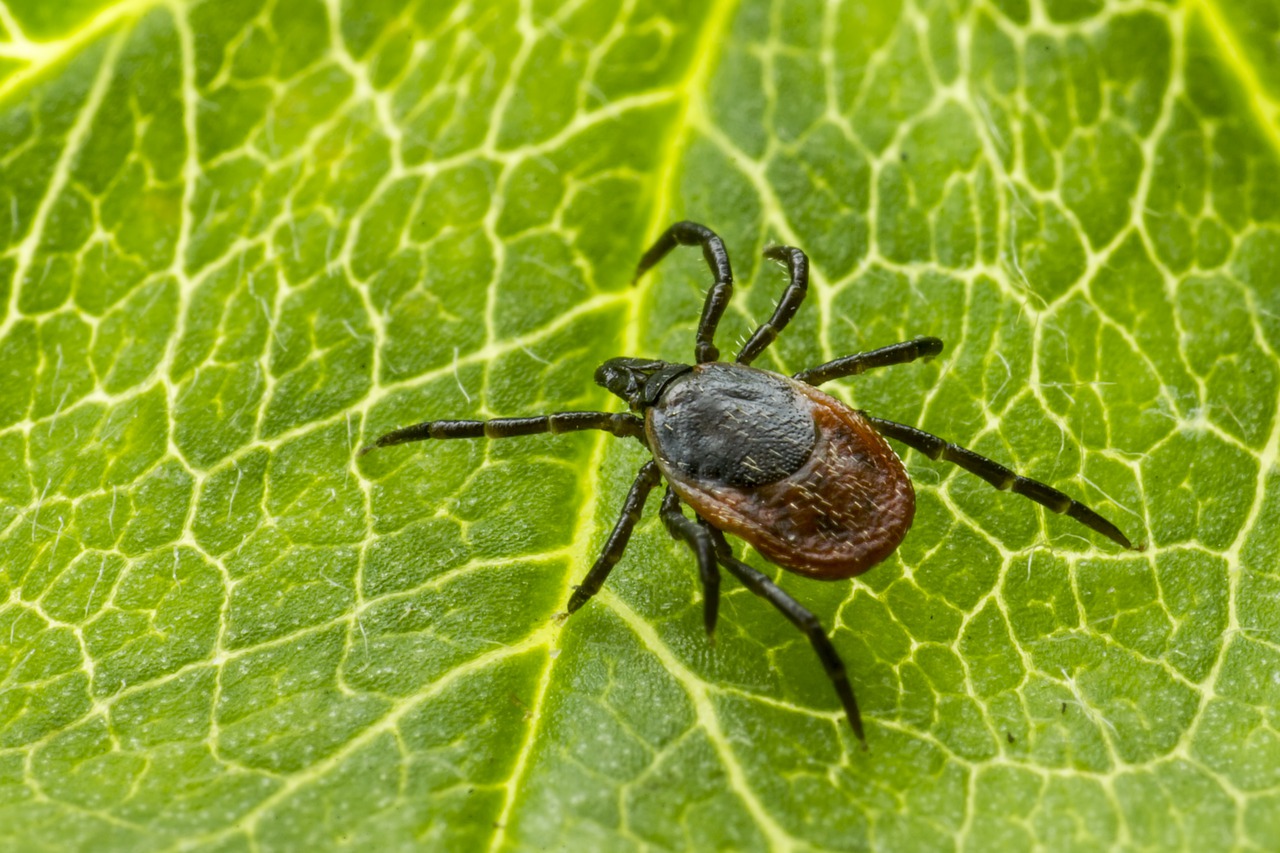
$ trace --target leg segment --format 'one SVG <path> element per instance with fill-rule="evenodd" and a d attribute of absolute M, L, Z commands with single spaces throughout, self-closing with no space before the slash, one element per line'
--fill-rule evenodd
<path fill-rule="evenodd" d="M 1135 550 L 1130 541 L 1116 526 L 1088 507 L 1046 484 L 1019 475 L 990 459 L 913 427 L 863 414 L 877 431 L 923 453 L 932 459 L 949 461 L 982 478 L 997 489 L 1008 490 L 1028 498 L 1057 513 L 1063 513 L 1128 549 Z"/>
<path fill-rule="evenodd" d="M 821 365 L 798 372 L 792 378 L 817 386 L 834 379 L 860 374 L 870 369 L 931 359 L 939 354 L 943 347 L 943 342 L 937 338 L 922 337 L 869 351 L 846 356 Z"/>
<path fill-rule="evenodd" d="M 577 611 L 599 591 L 610 572 L 620 559 L 628 543 L 633 530 L 641 515 L 648 495 L 659 482 L 660 476 L 656 463 L 651 461 L 642 466 L 624 502 L 623 509 L 603 551 L 582 582 L 574 591 L 567 606 L 567 612 L 571 614 Z"/>
<path fill-rule="evenodd" d="M 678 496 L 668 487 L 661 508 L 661 518 L 673 538 L 683 540 L 693 550 L 698 562 L 700 577 L 704 592 L 704 625 L 709 639 L 713 641 L 718 612 L 720 583 L 714 543 L 706 528 L 689 520 L 682 511 Z"/>
<path fill-rule="evenodd" d="M 560 412 L 541 416 L 484 420 L 452 420 L 430 421 L 394 430 L 383 435 L 372 444 L 360 449 L 359 456 L 377 448 L 430 439 L 501 438 L 547 433 L 555 434 L 583 430 L 602 430 L 621 437 L 635 437 L 643 440 L 643 419 L 627 413 L 585 412 Z"/>
<path fill-rule="evenodd" d="M 638 264 L 633 283 L 678 245 L 701 245 L 704 257 L 714 277 L 714 282 L 705 302 L 696 337 L 696 361 L 701 363 L 719 360 L 719 352 L 713 342 L 715 330 L 732 294 L 732 275 L 728 254 L 720 237 L 704 226 L 694 222 L 682 221 L 674 224 L 646 251 Z"/>
<path fill-rule="evenodd" d="M 773 342 L 794 316 L 807 295 L 809 271 L 808 257 L 800 249 L 786 246 L 771 246 L 764 253 L 765 258 L 787 262 L 789 271 L 789 283 L 778 303 L 770 320 L 756 329 L 735 360 L 741 364 L 749 364 Z"/>
<path fill-rule="evenodd" d="M 865 746 L 866 741 L 859 710 L 843 663 L 818 619 L 781 589 L 767 576 L 734 557 L 731 548 L 720 531 L 704 524 L 715 542 L 716 554 L 720 563 L 733 574 L 751 591 L 770 603 L 807 636 L 819 658 L 840 699 L 854 733 Z"/>

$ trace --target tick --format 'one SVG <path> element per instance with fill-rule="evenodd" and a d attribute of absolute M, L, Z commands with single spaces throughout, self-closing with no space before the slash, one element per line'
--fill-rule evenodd
<path fill-rule="evenodd" d="M 720 566 L 777 609 L 806 635 L 833 685 L 856 737 L 866 743 L 862 720 L 843 662 L 818 620 L 767 576 L 736 558 L 724 534 L 730 533 L 746 541 L 766 559 L 787 570 L 820 580 L 842 580 L 861 574 L 894 552 L 910 528 L 916 508 L 912 484 L 886 436 L 931 457 L 959 465 L 1001 490 L 1010 490 L 1073 519 L 1130 550 L 1130 539 L 1097 512 L 1048 485 L 1018 475 L 994 461 L 921 430 L 854 410 L 816 387 L 826 382 L 877 368 L 934 358 L 942 351 L 943 341 L 927 336 L 844 357 L 788 376 L 749 366 L 792 320 L 808 292 L 808 257 L 799 249 L 782 245 L 768 248 L 765 257 L 787 264 L 790 279 L 770 319 L 754 331 L 732 362 L 720 361 L 713 334 L 733 292 L 731 265 L 721 238 L 705 226 L 687 221 L 673 224 L 641 258 L 633 282 L 679 245 L 699 246 L 714 278 L 697 327 L 694 365 L 631 357 L 612 358 L 595 370 L 595 381 L 628 403 L 631 413 L 559 412 L 536 417 L 429 421 L 391 431 L 360 451 L 428 439 L 497 438 L 598 429 L 640 441 L 654 457 L 640 468 L 602 553 L 566 605 L 571 615 L 597 593 L 621 557 L 652 490 L 666 480 L 659 516 L 672 537 L 689 545 L 695 556 L 704 593 L 704 626 L 712 638 L 718 615 Z"/>

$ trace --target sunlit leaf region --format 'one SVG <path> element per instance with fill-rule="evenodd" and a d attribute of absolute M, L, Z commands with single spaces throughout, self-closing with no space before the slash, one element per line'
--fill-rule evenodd
<path fill-rule="evenodd" d="M 0 848 L 8 850 L 1221 850 L 1275 850 L 1280 836 L 1280 69 L 1276 0 L 474 0 L 0 0 Z M 862 577 L 834 583 L 793 576 L 738 548 L 822 620 L 850 671 L 868 731 L 862 750 L 808 641 L 767 604 L 727 577 L 716 644 L 706 641 L 696 561 L 660 524 L 657 492 L 604 591 L 571 619 L 556 618 L 606 540 L 645 448 L 600 432 L 424 443 L 355 454 L 385 430 L 419 421 L 623 408 L 591 379 L 596 365 L 620 354 L 689 362 L 709 273 L 697 249 L 682 249 L 633 287 L 638 257 L 669 223 L 688 218 L 716 228 L 730 249 L 738 286 L 717 338 L 730 355 L 774 308 L 787 272 L 761 253 L 780 242 L 810 253 L 810 298 L 757 366 L 786 373 L 919 335 L 943 339 L 941 356 L 824 385 L 847 404 L 942 435 L 1092 505 L 1147 549 L 1133 552 L 955 467 L 898 446 L 917 488 L 917 521 L 897 553 Z"/>

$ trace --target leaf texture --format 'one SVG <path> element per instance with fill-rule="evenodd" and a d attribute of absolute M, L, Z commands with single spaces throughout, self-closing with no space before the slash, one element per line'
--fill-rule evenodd
<path fill-rule="evenodd" d="M 0 847 L 19 850 L 575 849 L 910 850 L 1273 849 L 1280 832 L 1280 392 L 1280 76 L 1275 2 L 1042 0 L 630 0 L 454 2 L 371 0 L 1 0 L 0 5 Z M 815 271 L 808 303 L 759 365 L 786 372 L 922 334 L 945 340 L 943 356 L 831 385 L 849 403 L 954 440 L 1093 505 L 1148 548 L 1136 554 L 942 463 L 903 453 L 918 490 L 917 523 L 895 556 L 854 582 L 823 583 L 788 575 L 745 553 L 822 619 L 848 665 L 869 730 L 861 750 L 807 641 L 768 606 L 728 580 L 716 645 L 706 643 L 694 559 L 657 522 L 655 500 L 603 593 L 568 621 L 555 618 L 606 538 L 644 450 L 596 433 L 419 444 L 355 458 L 354 449 L 392 427 L 430 418 L 511 416 L 618 406 L 590 377 L 615 354 L 688 360 L 708 274 L 696 250 L 682 250 L 632 288 L 635 261 L 664 226 L 683 217 L 709 224 L 727 240 L 739 285 L 717 340 L 730 353 L 773 308 L 786 274 L 760 254 L 775 242 L 804 247 Z"/>

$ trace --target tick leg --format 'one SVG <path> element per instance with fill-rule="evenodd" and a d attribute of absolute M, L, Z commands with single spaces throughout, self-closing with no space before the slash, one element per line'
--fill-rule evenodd
<path fill-rule="evenodd" d="M 704 625 L 708 638 L 713 641 L 718 613 L 720 586 L 720 575 L 717 567 L 714 543 L 707 529 L 689 520 L 683 513 L 678 496 L 668 486 L 660 511 L 661 518 L 673 538 L 683 540 L 693 551 L 697 560 L 704 593 Z"/>
<path fill-rule="evenodd" d="M 362 456 L 376 448 L 430 439 L 501 438 L 547 433 L 554 434 L 586 430 L 601 430 L 623 437 L 635 437 L 643 441 L 643 419 L 627 413 L 585 412 L 559 412 L 541 416 L 484 420 L 450 420 L 430 421 L 394 430 L 385 434 L 358 452 Z"/>
<path fill-rule="evenodd" d="M 732 550 L 721 532 L 704 522 L 703 528 L 713 537 L 718 561 L 732 573 L 751 591 L 769 602 L 808 637 L 839 697 L 855 735 L 865 746 L 866 741 L 859 710 L 843 663 L 830 639 L 817 618 L 762 573 L 734 557 Z"/>
<path fill-rule="evenodd" d="M 623 508 L 603 551 L 581 583 L 576 588 L 567 605 L 567 612 L 571 614 L 577 611 L 599 591 L 611 571 L 623 555 L 633 530 L 643 511 L 648 495 L 659 482 L 660 476 L 656 463 L 651 461 L 642 466 L 624 502 Z"/>
<path fill-rule="evenodd" d="M 1136 550 L 1129 540 L 1116 526 L 1092 509 L 1044 483 L 1021 476 L 996 462 L 972 451 L 910 426 L 877 418 L 862 413 L 877 431 L 923 453 L 932 459 L 949 461 L 978 476 L 999 490 L 1010 490 L 1042 505 L 1056 513 L 1065 514 L 1128 549 Z"/>
<path fill-rule="evenodd" d="M 732 295 L 732 275 L 728 254 L 720 237 L 703 225 L 688 221 L 674 223 L 645 253 L 638 264 L 633 283 L 678 245 L 701 245 L 704 257 L 714 277 L 714 282 L 707 296 L 696 335 L 696 359 L 698 363 L 718 361 L 719 353 L 713 341 L 717 325 Z"/>
<path fill-rule="evenodd" d="M 816 386 L 831 380 L 862 373 L 871 369 L 907 363 L 919 360 L 930 360 L 943 350 L 943 341 L 932 337 L 922 337 L 880 348 L 843 357 L 821 365 L 798 372 L 792 378 Z"/>
<path fill-rule="evenodd" d="M 789 282 L 769 321 L 757 328 L 737 356 L 736 361 L 741 364 L 749 364 L 773 342 L 794 316 L 807 295 L 809 272 L 808 258 L 801 249 L 785 246 L 772 246 L 763 253 L 766 258 L 787 262 L 789 271 Z"/>

